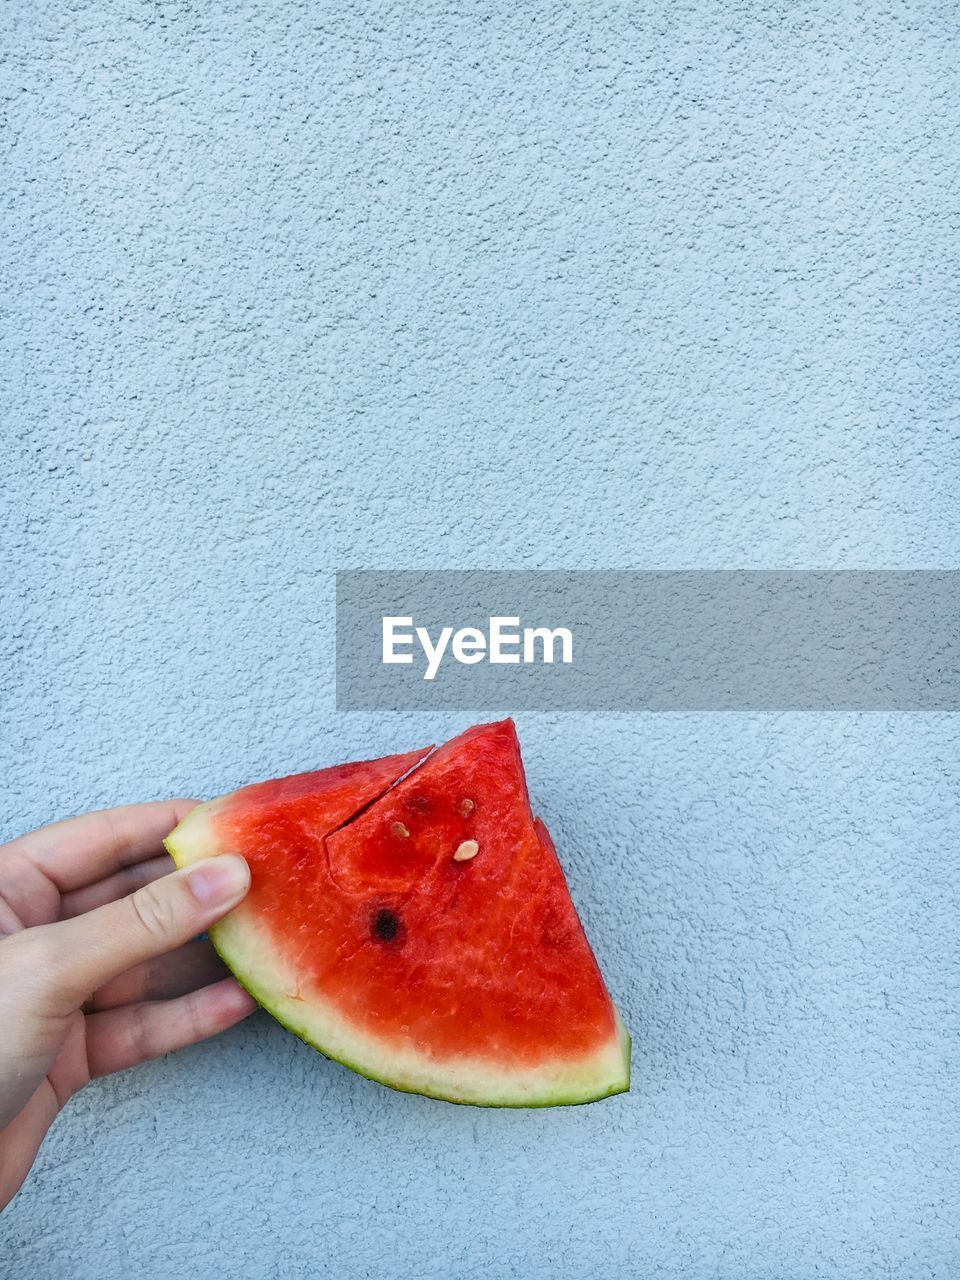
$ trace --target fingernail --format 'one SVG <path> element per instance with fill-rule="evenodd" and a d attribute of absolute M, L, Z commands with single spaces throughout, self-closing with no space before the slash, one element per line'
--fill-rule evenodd
<path fill-rule="evenodd" d="M 188 883 L 193 894 L 200 905 L 207 909 L 231 905 L 242 897 L 248 888 L 250 880 L 249 867 L 241 856 L 230 854 L 222 854 L 198 863 L 188 871 Z"/>

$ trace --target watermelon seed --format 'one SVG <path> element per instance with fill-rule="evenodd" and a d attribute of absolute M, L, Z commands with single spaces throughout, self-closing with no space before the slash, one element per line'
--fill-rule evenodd
<path fill-rule="evenodd" d="M 468 840 L 463 842 L 458 846 L 453 855 L 454 861 L 461 862 L 469 860 L 476 856 L 479 851 L 479 846 L 477 841 L 473 840 Z"/>
<path fill-rule="evenodd" d="M 377 913 L 373 922 L 373 934 L 380 941 L 389 943 L 397 940 L 400 933 L 401 927 L 399 919 L 393 911 L 382 907 Z"/>
<path fill-rule="evenodd" d="M 475 807 L 475 803 L 472 799 L 466 798 L 461 800 L 459 806 L 459 811 L 461 815 L 466 817 L 472 812 Z"/>
<path fill-rule="evenodd" d="M 402 838 L 408 838 L 410 834 L 408 829 L 402 822 L 394 822 L 391 827 L 391 833 L 395 836 Z"/>

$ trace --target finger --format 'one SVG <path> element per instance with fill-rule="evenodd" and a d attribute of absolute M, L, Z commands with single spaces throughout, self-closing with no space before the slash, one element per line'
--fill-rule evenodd
<path fill-rule="evenodd" d="M 61 899 L 60 918 L 67 919 L 80 915 L 130 894 L 143 885 L 150 883 L 174 870 L 174 864 L 170 855 L 165 854 L 130 865 L 97 882 L 80 889 L 64 894 Z"/>
<path fill-rule="evenodd" d="M 59 1102 L 48 1080 L 44 1079 L 23 1107 L 0 1133 L 0 1149 L 4 1157 L 0 1162 L 0 1211 L 6 1206 L 23 1183 L 34 1161 L 42 1141 L 59 1110 Z"/>
<path fill-rule="evenodd" d="M 20 949 L 20 966 L 37 993 L 36 1002 L 50 1015 L 65 1015 L 82 1004 L 86 997 L 126 970 L 189 942 L 243 899 L 249 887 L 249 870 L 244 859 L 230 853 L 207 859 L 143 886 L 130 896 L 68 920 L 31 929 L 7 939 L 3 947 Z"/>
<path fill-rule="evenodd" d="M 24 923 L 11 904 L 4 895 L 0 892 L 0 939 L 20 931 L 24 928 Z"/>
<path fill-rule="evenodd" d="M 147 961 L 109 981 L 97 991 L 85 1009 L 99 1011 L 146 1000 L 171 999 L 206 986 L 229 975 L 228 970 L 209 941 L 194 940 L 167 954 Z"/>
<path fill-rule="evenodd" d="M 51 824 L 13 840 L 0 850 L 0 862 L 8 857 L 24 857 L 53 882 L 61 893 L 72 891 L 102 879 L 113 872 L 157 853 L 163 839 L 198 802 L 185 799 L 172 800 L 126 806 L 94 812 Z"/>
<path fill-rule="evenodd" d="M 131 1067 L 209 1037 L 230 1027 L 250 1014 L 257 1004 L 232 977 L 222 981 L 171 1001 L 138 1004 L 90 1015 L 87 1019 L 87 1049 L 91 1076 L 101 1076 Z"/>

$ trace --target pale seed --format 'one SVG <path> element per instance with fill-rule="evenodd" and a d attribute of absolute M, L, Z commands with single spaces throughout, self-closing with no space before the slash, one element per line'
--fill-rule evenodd
<path fill-rule="evenodd" d="M 453 860 L 459 862 L 470 860 L 478 854 L 479 848 L 478 842 L 474 840 L 468 840 L 463 842 L 458 846 L 453 855 Z"/>
<path fill-rule="evenodd" d="M 475 803 L 472 799 L 466 798 L 459 803 L 459 811 L 463 816 L 467 816 L 472 812 L 475 807 Z"/>
<path fill-rule="evenodd" d="M 408 838 L 410 833 L 406 826 L 400 822 L 394 822 L 391 827 L 391 833 L 395 836 L 402 838 Z"/>

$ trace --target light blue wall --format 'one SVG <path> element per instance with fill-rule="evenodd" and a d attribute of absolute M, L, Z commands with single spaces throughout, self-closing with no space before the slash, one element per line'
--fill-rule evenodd
<path fill-rule="evenodd" d="M 17 443 L 3 461 L 10 567 L 4 574 L 4 835 L 84 808 L 175 793 L 216 794 L 249 779 L 407 747 L 461 728 L 464 717 L 337 716 L 332 698 L 334 567 L 956 567 L 960 545 L 958 13 L 951 3 L 560 4 L 11 3 L 4 6 L 2 239 L 6 351 L 0 374 Z M 946 716 L 521 716 L 532 793 L 555 833 L 577 902 L 635 1037 L 634 1092 L 594 1107 L 528 1114 L 473 1111 L 391 1093 L 322 1060 L 262 1015 L 218 1041 L 86 1090 L 59 1121 L 27 1186 L 0 1223 L 0 1270 L 12 1280 L 342 1277 L 624 1277 L 708 1280 L 958 1276 L 960 1263 L 958 723 Z"/>

